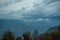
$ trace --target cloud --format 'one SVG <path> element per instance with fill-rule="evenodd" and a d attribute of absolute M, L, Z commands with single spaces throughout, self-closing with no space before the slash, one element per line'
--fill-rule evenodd
<path fill-rule="evenodd" d="M 47 4 L 53 3 L 59 1 L 60 1 L 60 0 L 47 0 L 47 2 L 46 0 Z"/>
<path fill-rule="evenodd" d="M 21 2 L 23 0 L 0 0 L 0 4 L 9 3 Z"/>
<path fill-rule="evenodd" d="M 6 19 L 4 18 L 8 19 L 6 18 L 11 19 L 26 19 L 24 18 L 28 19 L 31 18 L 29 19 L 33 18 L 31 19 L 37 19 L 38 16 L 38 18 L 41 17 L 49 16 L 54 15 L 56 14 L 57 16 L 56 11 L 57 13 L 60 8 L 59 3 L 60 5 L 60 0 L 59 2 L 57 1 L 52 2 L 48 4 L 47 4 L 46 0 L 19 0 L 21 1 L 17 0 L 1 0 L 0 3 L 1 1 L 0 6 L 0 18 Z M 38 14 L 40 16 L 35 15 Z M 51 0 L 47 1 L 49 2 Z M 3 4 L 3 5 L 2 6 L 2 4 Z M 59 16 L 59 13 L 58 14 Z M 40 20 L 41 20 L 42 19 L 40 19 Z"/>
<path fill-rule="evenodd" d="M 55 2 L 53 3 L 52 3 L 48 5 L 43 8 L 43 12 L 47 15 L 53 15 L 60 9 L 59 2 Z"/>
<path fill-rule="evenodd" d="M 27 20 L 23 20 L 23 21 L 28 23 L 35 22 L 44 22 L 49 23 L 53 20 L 50 18 L 41 18 L 37 19 L 33 20 L 34 19 Z"/>
<path fill-rule="evenodd" d="M 21 0 L 0 0 L 0 8 L 9 6 L 9 5 L 19 2 L 23 1 Z"/>
<path fill-rule="evenodd" d="M 0 8 L 0 10 L 2 13 L 7 12 L 7 14 L 9 10 L 9 12 L 13 11 L 17 11 L 20 10 L 25 11 L 32 10 L 33 9 L 33 5 L 32 0 L 25 0 L 25 1 L 14 3 L 14 1 L 11 1 L 11 5 L 9 5 L 6 7 L 4 7 Z M 6 1 L 1 2 L 6 6 L 4 3 Z M 10 1 L 5 0 L 9 3 Z"/>

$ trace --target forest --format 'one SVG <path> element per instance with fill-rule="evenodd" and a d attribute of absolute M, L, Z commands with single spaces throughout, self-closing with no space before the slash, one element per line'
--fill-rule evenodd
<path fill-rule="evenodd" d="M 15 37 L 13 32 L 9 30 L 4 32 L 3 36 L 1 37 L 4 37 L 0 39 L 1 40 L 60 40 L 60 25 L 53 27 L 48 29 L 45 33 L 40 34 L 39 35 L 37 30 L 36 30 L 31 34 L 30 32 L 26 32 L 22 34 L 22 36 Z M 53 30 L 52 31 L 52 29 L 53 29 Z"/>

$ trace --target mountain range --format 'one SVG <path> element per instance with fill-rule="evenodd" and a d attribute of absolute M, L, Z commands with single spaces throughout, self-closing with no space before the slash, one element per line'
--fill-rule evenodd
<path fill-rule="evenodd" d="M 59 22 L 60 19 L 52 19 L 49 23 L 45 21 L 35 21 L 37 22 L 33 21 L 32 22 L 30 21 L 31 22 L 26 22 L 22 20 L 12 20 L 14 19 L 10 20 L 0 19 L 0 35 L 2 35 L 6 30 L 10 30 L 14 32 L 16 36 L 17 34 L 18 36 L 27 31 L 31 32 L 31 34 L 34 30 L 38 30 L 38 31 L 40 34 L 44 32 L 49 28 L 52 26 L 52 27 L 58 25 L 60 25 L 60 20 Z"/>

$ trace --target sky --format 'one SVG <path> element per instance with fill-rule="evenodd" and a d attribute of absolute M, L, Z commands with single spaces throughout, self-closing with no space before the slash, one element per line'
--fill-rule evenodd
<path fill-rule="evenodd" d="M 44 20 L 42 19 L 43 17 L 60 16 L 60 0 L 0 0 L 0 19 L 19 19 L 19 20 L 29 21 L 29 20 L 33 21 L 33 19 L 36 19 L 36 20 Z M 42 17 L 42 18 L 41 18 Z M 29 20 L 28 20 L 29 19 Z"/>
<path fill-rule="evenodd" d="M 26 22 L 27 25 L 29 25 L 31 27 L 30 29 L 29 27 L 28 28 L 26 27 L 26 30 L 29 30 L 32 31 L 32 29 L 36 28 L 35 29 L 38 29 L 40 31 L 41 30 L 41 32 L 46 31 L 47 28 L 51 26 L 55 26 L 60 24 L 60 0 L 0 0 L 0 19 L 6 19 L 6 20 L 10 20 L 10 19 L 17 19 L 17 20 L 21 20 L 23 21 Z M 23 27 L 20 27 L 24 33 Z M 2 22 L 2 24 L 4 24 L 4 25 L 1 26 L 7 26 L 4 24 L 4 22 Z M 14 29 L 12 29 L 12 28 L 15 28 L 15 27 L 11 27 L 12 30 L 14 30 Z M 8 24 L 8 22 L 5 22 L 6 23 Z M 0 28 L 3 29 L 4 27 Z M 8 25 L 9 26 L 10 24 Z M 15 30 L 16 31 L 17 29 Z M 1 23 L 0 24 L 1 25 Z M 19 31 L 19 29 L 18 30 Z M 41 27 L 40 26 L 41 26 Z M 6 28 L 7 28 L 7 27 Z M 9 28 L 9 27 L 8 27 Z M 19 27 L 18 28 L 19 28 Z M 32 29 L 31 28 L 32 28 Z M 43 30 L 44 29 L 44 30 Z"/>

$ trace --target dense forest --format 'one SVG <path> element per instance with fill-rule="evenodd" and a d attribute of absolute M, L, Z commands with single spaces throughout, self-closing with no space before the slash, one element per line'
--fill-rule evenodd
<path fill-rule="evenodd" d="M 15 37 L 13 32 L 9 30 L 10 31 L 5 31 L 4 35 L 3 33 L 3 38 L 0 39 L 1 40 L 60 40 L 60 25 L 58 26 L 57 26 L 50 28 L 44 33 L 39 35 L 37 30 L 36 30 L 31 34 L 30 32 L 26 32 L 22 34 L 22 36 Z"/>

